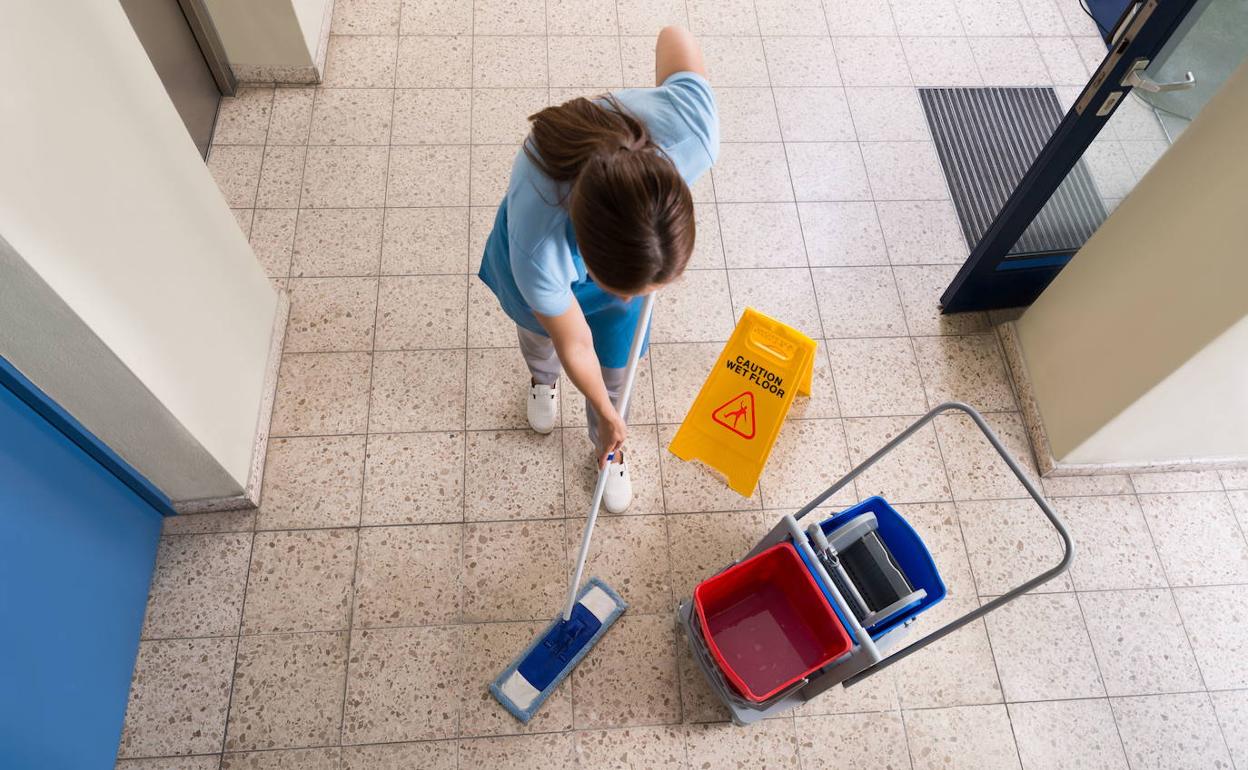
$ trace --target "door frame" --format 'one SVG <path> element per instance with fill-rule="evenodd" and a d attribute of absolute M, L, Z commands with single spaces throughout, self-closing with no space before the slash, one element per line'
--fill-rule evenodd
<path fill-rule="evenodd" d="M 1077 99 L 970 254 L 940 298 L 942 314 L 1023 306 L 1032 303 L 1073 256 L 1074 252 L 1009 259 L 1007 254 L 1082 157 L 1088 147 L 1133 88 L 1124 81 L 1140 60 L 1153 61 L 1199 0 L 1132 0 L 1110 37 L 1110 50 Z"/>

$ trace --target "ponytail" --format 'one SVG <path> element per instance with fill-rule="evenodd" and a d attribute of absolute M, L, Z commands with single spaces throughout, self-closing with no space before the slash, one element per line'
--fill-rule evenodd
<path fill-rule="evenodd" d="M 530 139 L 524 143 L 524 151 L 531 161 L 548 177 L 558 182 L 574 182 L 589 158 L 625 151 L 639 151 L 657 149 L 645 125 L 622 106 L 614 96 L 607 95 L 605 107 L 583 97 L 573 99 L 561 105 L 548 107 L 529 117 L 532 124 Z"/>

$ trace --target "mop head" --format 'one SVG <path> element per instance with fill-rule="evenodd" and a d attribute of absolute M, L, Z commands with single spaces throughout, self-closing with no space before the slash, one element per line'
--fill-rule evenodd
<path fill-rule="evenodd" d="M 603 582 L 592 577 L 580 594 L 569 621 L 564 621 L 561 614 L 550 624 L 513 664 L 508 667 L 490 686 L 491 694 L 517 719 L 526 724 L 558 685 L 582 659 L 627 608 L 627 604 Z"/>

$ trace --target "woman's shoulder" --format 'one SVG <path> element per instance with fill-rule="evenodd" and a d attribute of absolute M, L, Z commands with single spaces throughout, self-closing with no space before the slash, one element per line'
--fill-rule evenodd
<path fill-rule="evenodd" d="M 656 143 L 669 152 L 688 181 L 699 176 L 717 160 L 719 148 L 719 114 L 713 90 L 705 78 L 693 72 L 683 71 L 672 74 L 658 87 L 626 89 L 614 94 L 621 104 L 645 123 Z"/>

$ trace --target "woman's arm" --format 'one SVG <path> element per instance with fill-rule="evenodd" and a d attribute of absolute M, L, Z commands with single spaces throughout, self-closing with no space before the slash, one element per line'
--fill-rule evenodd
<path fill-rule="evenodd" d="M 604 446 L 598 447 L 600 467 L 605 465 L 607 456 L 621 447 L 626 437 L 626 424 L 616 410 L 604 383 L 591 332 L 579 305 L 574 300 L 568 310 L 558 316 L 535 315 L 552 340 L 559 359 L 572 382 L 587 398 L 590 404 L 600 417 L 599 437 Z"/>
<path fill-rule="evenodd" d="M 661 30 L 656 43 L 655 55 L 656 59 L 656 86 L 661 84 L 674 73 L 688 71 L 707 77 L 701 49 L 693 35 L 686 29 L 676 26 L 668 26 Z"/>

